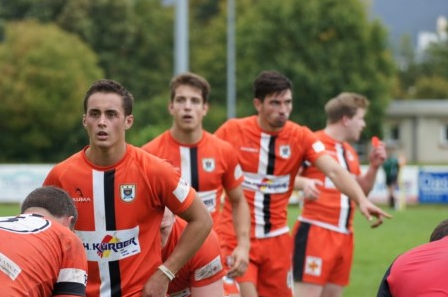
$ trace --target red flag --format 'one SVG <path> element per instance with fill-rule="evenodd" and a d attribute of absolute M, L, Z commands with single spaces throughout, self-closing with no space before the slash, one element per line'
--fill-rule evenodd
<path fill-rule="evenodd" d="M 380 143 L 380 139 L 376 136 L 373 136 L 371 139 L 371 143 L 373 147 L 378 147 Z"/>

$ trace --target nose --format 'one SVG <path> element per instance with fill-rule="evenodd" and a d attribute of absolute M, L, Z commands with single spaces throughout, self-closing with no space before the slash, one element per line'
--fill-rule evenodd
<path fill-rule="evenodd" d="M 107 115 L 103 114 L 99 117 L 98 125 L 101 126 L 105 126 L 106 124 L 106 116 Z"/>
<path fill-rule="evenodd" d="M 190 99 L 186 99 L 188 100 L 185 100 L 184 108 L 187 109 L 191 109 L 192 103 Z"/>
<path fill-rule="evenodd" d="M 287 104 L 283 103 L 280 103 L 279 106 L 279 112 L 283 114 L 284 113 L 286 113 L 287 109 Z"/>

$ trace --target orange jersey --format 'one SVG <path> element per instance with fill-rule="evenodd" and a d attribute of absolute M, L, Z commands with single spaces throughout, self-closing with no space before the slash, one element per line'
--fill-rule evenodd
<path fill-rule="evenodd" d="M 314 166 L 305 166 L 302 175 L 308 178 L 318 179 L 322 181 L 324 186 L 320 188 L 321 193 L 318 199 L 314 200 L 309 200 L 305 199 L 302 212 L 299 220 L 313 224 L 342 233 L 351 233 L 352 227 L 354 204 L 348 197 L 340 192 L 335 186 L 331 180 L 322 173 Z M 352 146 L 346 142 L 342 143 L 338 142 L 329 136 L 323 131 L 319 131 L 315 133 L 325 146 L 326 151 L 337 160 L 340 165 L 345 168 L 353 175 L 360 175 L 361 171 L 360 168 L 358 155 Z"/>
<path fill-rule="evenodd" d="M 141 148 L 163 159 L 165 159 L 181 172 L 182 178 L 190 184 L 195 189 L 210 212 L 215 223 L 219 220 L 219 212 L 221 205 L 221 196 L 224 189 L 231 190 L 241 184 L 244 178 L 241 171 L 237 158 L 231 145 L 207 132 L 203 130 L 203 137 L 198 143 L 191 145 L 180 144 L 174 139 L 168 130 L 154 139 Z"/>
<path fill-rule="evenodd" d="M 257 122 L 257 115 L 240 119 L 232 119 L 223 124 L 215 133 L 219 137 L 231 143 L 241 165 L 244 176 L 243 189 L 251 211 L 251 237 L 262 238 L 277 236 L 288 232 L 287 219 L 287 208 L 293 188 L 295 177 L 300 166 L 305 159 L 314 161 L 326 151 L 315 135 L 307 128 L 288 121 L 281 131 L 274 133 L 263 132 Z M 226 199 L 219 229 L 220 235 L 228 234 L 232 239 L 236 236 L 230 233 L 233 229 L 232 213 L 230 203 Z"/>
<path fill-rule="evenodd" d="M 85 157 L 85 149 L 52 168 L 43 184 L 52 185 L 63 188 L 72 196 L 79 213 L 79 218 L 75 227 L 76 232 L 83 242 L 88 261 L 88 271 L 87 296 L 140 296 L 142 288 L 161 263 L 161 253 L 160 224 L 163 216 L 165 205 L 175 213 L 181 213 L 190 206 L 195 196 L 195 192 L 168 163 L 131 145 L 127 145 L 126 156 L 114 166 L 100 167 L 93 164 Z"/>
<path fill-rule="evenodd" d="M 205 286 L 221 279 L 225 276 L 226 272 L 222 266 L 220 246 L 216 233 L 212 230 L 200 248 L 196 253 L 178 272 L 174 280 L 169 284 L 168 294 L 171 296 L 182 296 L 184 297 L 191 296 L 191 287 L 198 287 Z M 165 261 L 171 254 L 178 242 L 182 233 L 186 226 L 186 222 L 179 218 L 176 218 L 171 232 L 165 246 L 162 251 L 162 259 Z"/>
<path fill-rule="evenodd" d="M 59 295 L 72 296 L 85 296 L 87 276 L 87 261 L 82 242 L 69 228 L 36 214 L 24 214 L 14 217 L 0 217 L 0 272 L 1 296 L 55 296 Z"/>

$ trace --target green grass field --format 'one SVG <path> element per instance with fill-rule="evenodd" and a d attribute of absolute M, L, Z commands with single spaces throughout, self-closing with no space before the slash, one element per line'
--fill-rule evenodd
<path fill-rule="evenodd" d="M 448 218 L 448 205 L 421 205 L 417 206 L 408 206 L 406 210 L 400 211 L 388 211 L 393 215 L 393 219 L 387 221 L 381 226 L 375 229 L 371 229 L 369 223 L 358 211 L 355 216 L 355 254 L 353 267 L 351 277 L 351 283 L 345 290 L 344 297 L 365 297 L 376 296 L 378 285 L 385 271 L 396 256 L 411 248 L 428 241 L 430 235 L 435 226 L 443 220 Z M 0 204 L 0 216 L 13 215 L 19 213 L 19 204 Z M 299 213 L 299 206 L 289 206 L 289 225 L 293 225 Z"/>
<path fill-rule="evenodd" d="M 395 257 L 407 250 L 420 244 L 428 242 L 432 230 L 443 220 L 448 218 L 448 205 L 421 205 L 417 206 L 408 206 L 405 210 L 399 211 L 395 211 L 384 208 L 387 211 L 394 217 L 390 220 L 386 220 L 384 224 L 375 229 L 370 228 L 369 222 L 358 211 L 355 215 L 355 253 L 353 266 L 351 276 L 351 284 L 344 290 L 344 297 L 365 297 L 376 296 L 378 286 L 385 272 Z M 298 206 L 290 206 L 289 211 L 289 221 L 290 225 L 294 224 L 299 212 Z"/>
<path fill-rule="evenodd" d="M 20 213 L 20 206 L 21 205 L 12 203 L 8 204 L 0 203 L 0 216 L 4 216 L 15 215 Z"/>

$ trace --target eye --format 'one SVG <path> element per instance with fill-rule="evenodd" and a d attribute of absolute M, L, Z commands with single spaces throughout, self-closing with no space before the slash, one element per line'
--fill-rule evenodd
<path fill-rule="evenodd" d="M 107 110 L 106 115 L 108 118 L 113 118 L 117 117 L 117 113 L 114 111 L 108 111 Z"/>
<path fill-rule="evenodd" d="M 99 112 L 95 110 L 90 110 L 89 112 L 89 116 L 92 117 L 96 118 L 97 117 L 99 116 Z"/>
<path fill-rule="evenodd" d="M 174 101 L 177 103 L 181 103 L 185 102 L 185 97 L 176 97 Z"/>
<path fill-rule="evenodd" d="M 201 98 L 193 97 L 195 98 L 191 98 L 193 99 L 191 100 L 193 104 L 201 104 L 202 100 L 201 102 Z"/>

